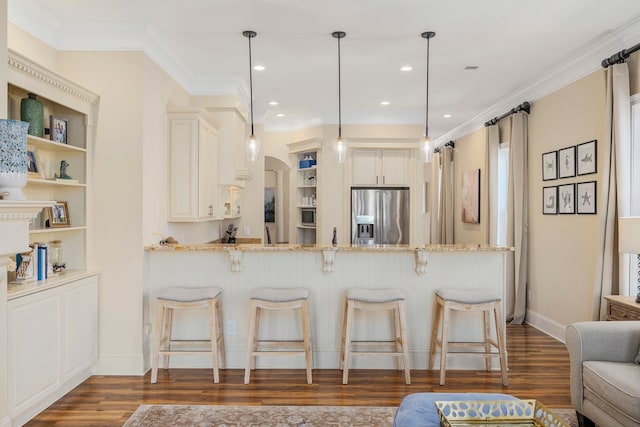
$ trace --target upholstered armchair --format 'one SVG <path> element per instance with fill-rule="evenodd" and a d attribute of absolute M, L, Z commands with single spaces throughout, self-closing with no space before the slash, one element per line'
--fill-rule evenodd
<path fill-rule="evenodd" d="M 571 400 L 581 426 L 618 427 L 631 427 L 640 425 L 640 365 L 634 363 L 640 346 L 640 321 L 593 321 L 591 322 L 578 322 L 567 326 L 565 337 L 570 356 L 570 374 Z"/>

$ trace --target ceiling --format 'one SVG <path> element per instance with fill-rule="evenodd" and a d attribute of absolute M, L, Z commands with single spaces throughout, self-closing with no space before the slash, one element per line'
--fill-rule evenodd
<path fill-rule="evenodd" d="M 265 66 L 265 71 L 253 71 L 254 119 L 270 130 L 283 130 L 338 121 L 337 41 L 330 33 L 340 29 L 348 34 L 341 42 L 342 82 L 342 124 L 425 124 L 426 62 L 426 41 L 419 35 L 426 30 L 438 33 L 430 42 L 429 128 L 431 138 L 452 138 L 467 128 L 475 127 L 525 101 L 532 101 L 597 69 L 602 58 L 640 42 L 640 0 L 544 0 L 526 1 L 498 0 L 160 0 L 8 0 L 8 20 L 59 50 L 143 50 L 191 94 L 239 94 L 248 100 L 248 40 L 241 31 L 251 29 L 259 34 L 252 41 L 253 63 Z M 404 64 L 414 67 L 410 72 L 399 71 Z M 474 71 L 465 71 L 468 66 L 479 67 Z M 267 104 L 277 100 L 277 107 Z"/>

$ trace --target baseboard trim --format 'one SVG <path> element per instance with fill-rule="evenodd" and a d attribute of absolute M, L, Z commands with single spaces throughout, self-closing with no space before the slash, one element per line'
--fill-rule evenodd
<path fill-rule="evenodd" d="M 531 326 L 552 337 L 565 344 L 565 330 L 567 325 L 561 324 L 549 318 L 531 310 L 526 310 L 525 322 Z"/>
<path fill-rule="evenodd" d="M 10 416 L 6 416 L 1 419 L 0 420 L 0 427 L 12 427 L 11 420 L 9 417 Z"/>

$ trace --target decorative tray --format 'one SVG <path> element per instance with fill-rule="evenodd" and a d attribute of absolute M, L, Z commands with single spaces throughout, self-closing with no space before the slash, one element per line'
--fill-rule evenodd
<path fill-rule="evenodd" d="M 482 426 L 491 427 L 499 426 L 518 427 L 540 426 L 547 427 L 571 427 L 563 421 L 559 419 L 543 405 L 536 400 L 514 400 L 467 401 L 436 401 L 435 403 L 440 420 L 440 427 Z"/>

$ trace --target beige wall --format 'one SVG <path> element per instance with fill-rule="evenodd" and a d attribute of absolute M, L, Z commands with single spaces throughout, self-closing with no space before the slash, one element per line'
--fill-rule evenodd
<path fill-rule="evenodd" d="M 2 23 L 2 29 L 0 32 L 0 60 L 3 64 L 7 62 L 7 38 L 8 34 L 7 23 L 7 0 L 0 0 L 0 23 Z M 7 71 L 6 67 L 0 67 L 0 99 L 7 99 Z M 6 102 L 2 102 L 0 106 L 0 118 L 7 118 L 7 107 Z"/>
<path fill-rule="evenodd" d="M 480 184 L 482 190 L 483 182 L 486 178 L 485 163 L 487 138 L 486 137 L 486 130 L 483 128 L 455 141 L 454 158 L 454 242 L 462 244 L 472 244 L 487 243 L 485 236 L 487 224 L 487 200 L 486 195 L 481 192 L 480 220 L 480 224 L 469 224 L 462 221 L 461 193 L 462 185 L 462 174 L 469 171 L 480 169 Z"/>
<path fill-rule="evenodd" d="M 604 136 L 605 86 L 605 71 L 601 70 L 535 102 L 532 107 L 529 122 L 529 250 L 529 290 L 531 298 L 528 304 L 528 310 L 536 313 L 542 323 L 550 322 L 562 325 L 581 320 L 590 320 L 595 276 L 596 247 L 598 240 L 598 230 L 601 208 L 596 215 L 542 215 L 542 187 L 597 180 L 597 197 L 602 194 L 600 173 L 578 177 L 543 182 L 541 157 L 543 153 L 583 143 L 594 139 L 598 139 L 598 171 L 602 170 L 602 141 Z"/>

